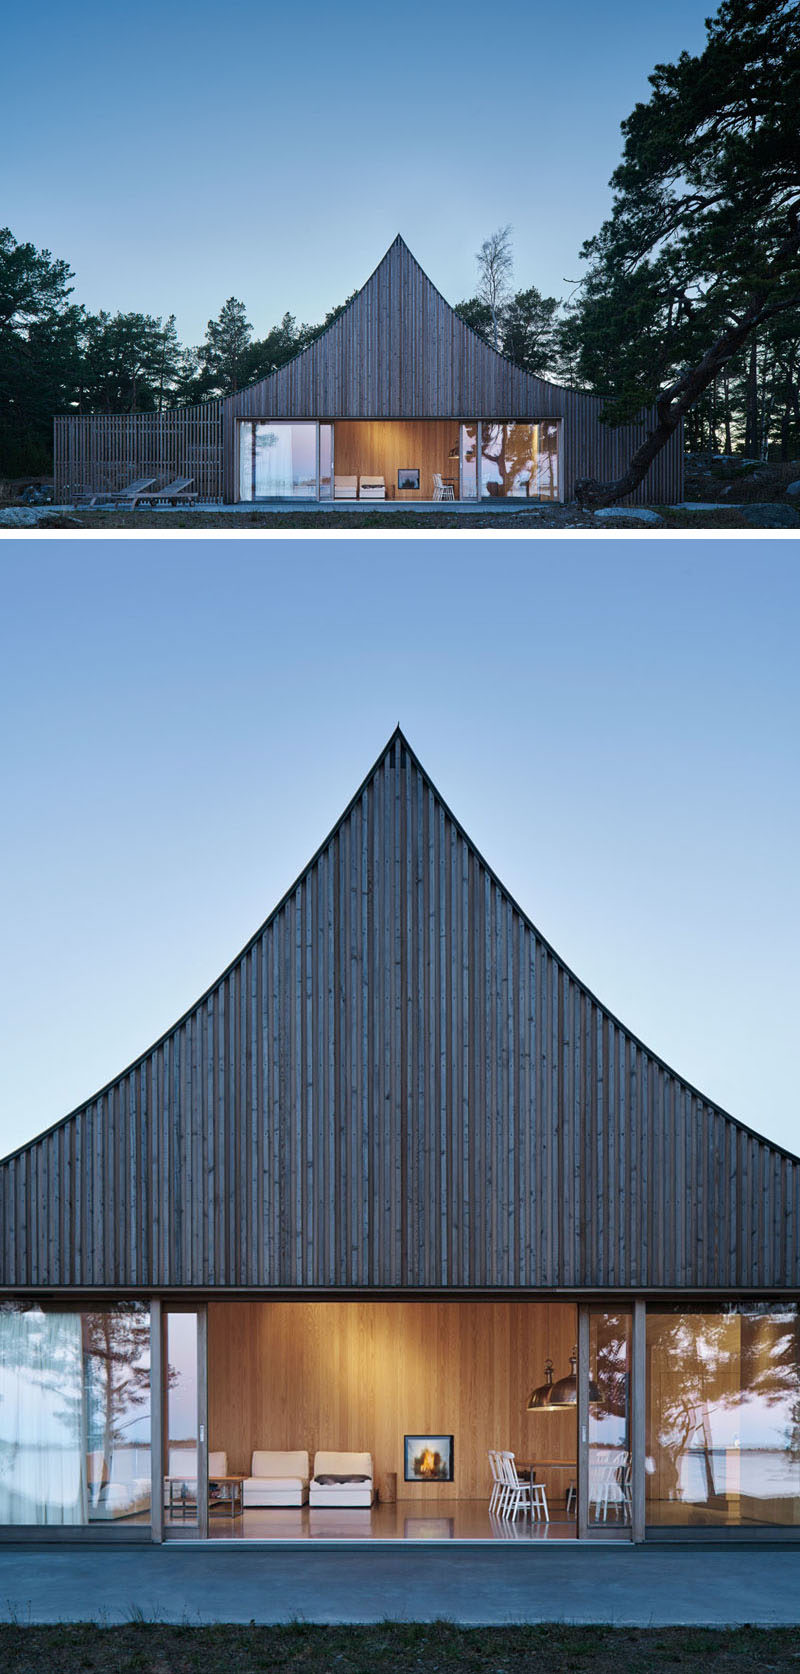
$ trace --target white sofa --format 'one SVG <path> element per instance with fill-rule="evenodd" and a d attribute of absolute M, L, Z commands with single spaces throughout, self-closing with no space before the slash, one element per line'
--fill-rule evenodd
<path fill-rule="evenodd" d="M 374 1497 L 373 1465 L 371 1454 L 362 1452 L 317 1451 L 314 1460 L 314 1472 L 309 1491 L 309 1504 L 311 1508 L 370 1507 Z M 321 1482 L 319 1477 L 344 1476 L 361 1477 L 366 1480 L 347 1482 Z"/>
<path fill-rule="evenodd" d="M 244 1508 L 275 1506 L 291 1507 L 302 1506 L 309 1499 L 309 1455 L 307 1451 L 254 1450 L 252 1457 L 250 1478 L 245 1478 L 243 1489 Z"/>
<path fill-rule="evenodd" d="M 386 496 L 385 479 L 381 476 L 361 476 L 359 480 L 359 499 L 385 500 Z"/>

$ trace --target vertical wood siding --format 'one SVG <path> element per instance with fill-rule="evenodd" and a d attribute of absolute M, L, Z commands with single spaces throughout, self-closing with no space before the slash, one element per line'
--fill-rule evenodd
<path fill-rule="evenodd" d="M 222 497 L 222 402 L 213 400 L 190 408 L 140 414 L 59 416 L 54 421 L 55 499 L 63 503 L 84 489 L 107 492 L 123 489 L 140 476 L 153 475 L 159 487 L 180 476 L 192 476 L 194 488 L 203 501 L 219 502 Z"/>
<path fill-rule="evenodd" d="M 55 420 L 56 495 L 65 500 L 71 487 L 118 488 L 150 468 L 163 476 L 192 475 L 202 499 L 238 500 L 238 421 L 243 418 L 512 420 L 559 418 L 562 422 L 562 497 L 571 500 L 579 476 L 611 480 L 622 472 L 656 416 L 646 413 L 639 423 L 614 429 L 601 423 L 602 400 L 532 376 L 489 347 L 454 312 L 398 237 L 366 284 L 326 332 L 285 367 L 227 399 L 160 415 L 66 417 Z M 674 502 L 683 497 L 683 431 L 681 426 L 627 503 Z"/>
<path fill-rule="evenodd" d="M 800 1163 L 738 1125 L 657 1060 L 594 1000 L 537 934 L 460 829 L 400 734 L 396 734 L 344 816 L 292 891 L 216 985 L 140 1062 L 56 1128 L 0 1165 L 0 1285 L 375 1287 L 796 1287 L 800 1281 Z"/>
<path fill-rule="evenodd" d="M 586 475 L 609 481 L 620 474 L 656 417 L 650 412 L 640 423 L 613 429 L 601 422 L 602 400 L 534 377 L 488 346 L 454 313 L 399 236 L 363 288 L 324 334 L 285 367 L 224 401 L 225 500 L 237 498 L 236 420 L 246 417 L 350 418 L 555 419 L 562 419 L 562 492 L 565 499 L 573 498 L 576 479 Z M 672 502 L 683 496 L 683 427 L 655 461 L 644 482 L 625 503 Z"/>

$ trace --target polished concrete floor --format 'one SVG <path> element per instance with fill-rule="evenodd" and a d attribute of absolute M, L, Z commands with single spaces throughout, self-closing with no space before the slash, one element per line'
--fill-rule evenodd
<path fill-rule="evenodd" d="M 318 1623 L 448 1619 L 466 1625 L 548 1622 L 660 1625 L 800 1624 L 800 1547 L 637 1547 L 621 1543 L 582 1546 L 578 1541 L 481 1545 L 441 1544 L 427 1548 L 402 1541 L 353 1545 L 266 1546 L 256 1543 L 122 1547 L 21 1545 L 0 1547 L 0 1619 L 29 1623 L 93 1621 L 104 1624 L 143 1619 L 202 1625 L 217 1621 L 270 1623 L 303 1620 Z"/>
<path fill-rule="evenodd" d="M 551 1509 L 551 1522 L 533 1521 L 520 1514 L 514 1521 L 490 1515 L 485 1501 L 442 1501 L 428 1510 L 420 1501 L 399 1500 L 394 1504 L 375 1503 L 371 1508 L 356 1509 L 280 1508 L 249 1509 L 235 1519 L 217 1510 L 209 1516 L 209 1535 L 215 1539 L 254 1540 L 441 1541 L 574 1541 L 576 1533 L 575 1519 L 566 1517 L 563 1503 Z M 180 1538 L 183 1531 L 180 1521 L 167 1530 L 170 1539 Z M 617 1529 L 618 1534 L 625 1539 L 625 1530 Z"/>

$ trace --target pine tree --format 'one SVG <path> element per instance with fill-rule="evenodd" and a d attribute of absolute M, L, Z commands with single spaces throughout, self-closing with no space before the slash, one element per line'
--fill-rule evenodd
<path fill-rule="evenodd" d="M 800 9 L 794 0 L 725 0 L 707 26 L 707 43 L 699 56 L 683 52 L 675 64 L 657 65 L 649 79 L 654 92 L 623 124 L 624 156 L 613 177 L 614 203 L 611 216 L 583 249 L 590 266 L 576 311 L 581 380 L 606 396 L 606 414 L 612 424 L 629 420 L 651 404 L 656 406 L 656 422 L 619 481 L 604 483 L 584 479 L 577 492 L 583 505 L 606 506 L 635 489 L 683 419 L 770 322 L 800 309 Z M 760 399 L 757 383 L 750 387 L 747 442 L 758 444 L 754 407 Z"/>
<path fill-rule="evenodd" d="M 217 318 L 208 322 L 205 342 L 197 352 L 201 371 L 207 374 L 212 391 L 220 395 L 235 394 L 243 380 L 242 373 L 246 352 L 252 336 L 252 328 L 246 317 L 245 304 L 231 296 L 224 304 Z"/>

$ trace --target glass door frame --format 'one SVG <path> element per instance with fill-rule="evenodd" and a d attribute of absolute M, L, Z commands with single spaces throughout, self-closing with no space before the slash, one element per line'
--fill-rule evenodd
<path fill-rule="evenodd" d="M 164 1497 L 165 1483 L 168 1472 L 168 1389 L 167 1320 L 170 1313 L 191 1313 L 197 1317 L 197 1514 L 196 1539 L 208 1538 L 208 1315 L 206 1302 L 186 1304 L 165 1302 L 160 1298 L 151 1298 L 151 1391 L 159 1397 L 152 1401 L 151 1436 L 151 1511 L 152 1541 L 158 1543 L 165 1540 Z"/>
<path fill-rule="evenodd" d="M 631 1361 L 631 1524 L 625 1535 L 633 1544 L 645 1541 L 645 1448 L 646 1304 L 644 1298 L 635 1298 L 623 1305 L 632 1313 Z M 590 1417 L 590 1320 L 592 1311 L 615 1311 L 613 1302 L 598 1298 L 591 1302 L 578 1303 L 577 1429 L 578 1475 L 577 1535 L 579 1539 L 591 1539 L 596 1533 L 590 1522 L 590 1466 L 589 1443 Z"/>
<path fill-rule="evenodd" d="M 467 499 L 471 502 L 480 505 L 483 499 L 483 422 L 490 424 L 528 424 L 532 426 L 550 422 L 555 423 L 558 427 L 558 448 L 557 453 L 559 498 L 550 501 L 539 496 L 534 497 L 534 503 L 546 506 L 555 506 L 563 504 L 562 491 L 562 473 L 563 419 L 559 416 L 551 419 L 496 419 L 484 421 L 479 419 L 459 419 L 459 499 Z M 469 426 L 474 426 L 476 431 L 476 492 L 475 496 L 463 494 L 463 477 L 465 429 Z"/>
<path fill-rule="evenodd" d="M 331 502 L 334 498 L 334 419 L 274 418 L 249 415 L 236 419 L 236 432 L 238 440 L 236 452 L 236 482 L 241 485 L 241 455 L 245 427 L 249 427 L 251 436 L 251 496 L 246 500 L 240 492 L 236 504 L 250 505 L 269 504 L 271 499 L 277 500 L 281 497 L 256 497 L 255 492 L 255 450 L 256 425 L 263 424 L 313 425 L 315 429 L 315 494 L 310 498 L 315 502 L 321 502 L 321 425 L 329 425 L 331 429 Z M 297 496 L 301 504 L 306 497 Z"/>

